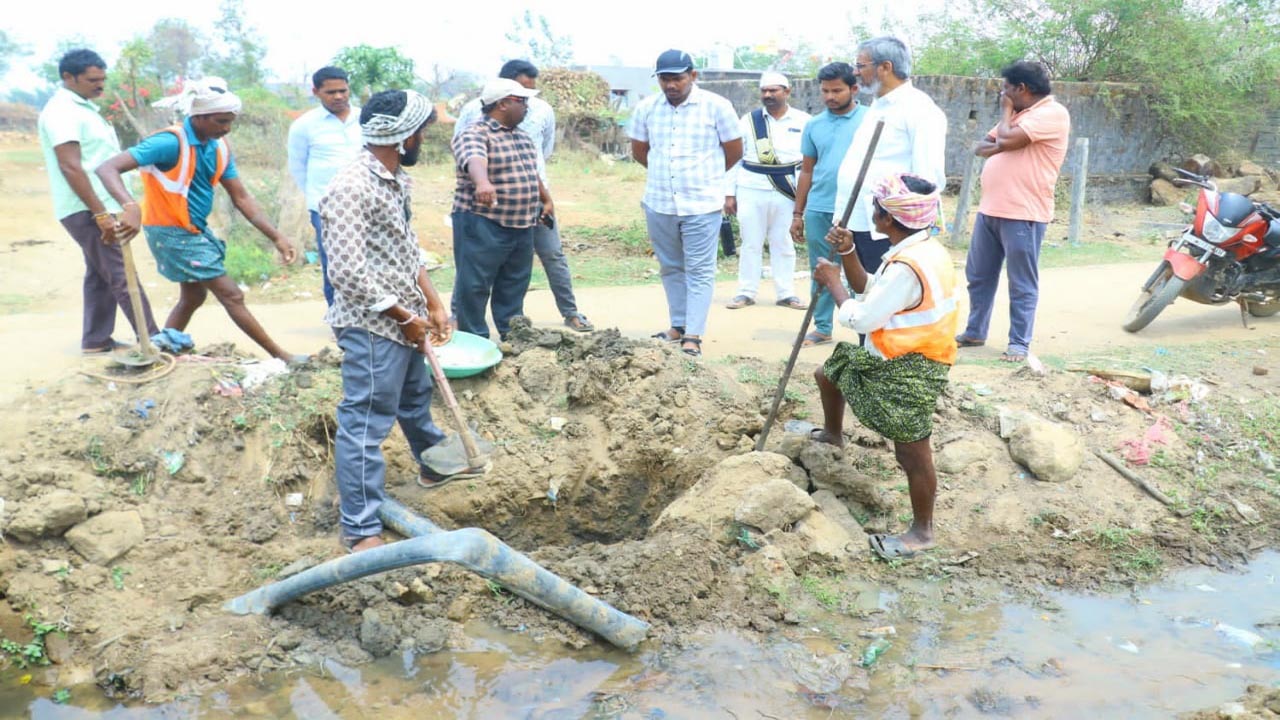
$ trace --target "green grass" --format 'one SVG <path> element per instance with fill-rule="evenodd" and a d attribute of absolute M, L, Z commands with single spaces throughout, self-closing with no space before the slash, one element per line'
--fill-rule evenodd
<path fill-rule="evenodd" d="M 1155 262 L 1162 256 L 1160 247 L 1142 243 L 1101 241 L 1083 242 L 1076 247 L 1064 242 L 1046 242 L 1042 246 L 1038 264 L 1042 268 L 1055 268 L 1142 262 L 1147 261 Z M 961 248 L 962 252 L 967 252 L 967 248 Z"/>
<path fill-rule="evenodd" d="M 32 303 L 33 299 L 28 296 L 9 293 L 0 293 L 0 314 L 13 314 L 25 312 Z"/>
<path fill-rule="evenodd" d="M 824 607 L 833 610 L 840 606 L 840 594 L 830 579 L 822 578 L 811 575 L 806 575 L 801 580 L 801 587 Z"/>
<path fill-rule="evenodd" d="M 227 244 L 225 262 L 226 273 L 237 283 L 249 285 L 259 283 L 269 279 L 279 268 L 274 251 L 267 249 L 254 239 L 234 237 Z"/>
<path fill-rule="evenodd" d="M 43 152 L 38 148 L 33 149 L 13 149 L 0 152 L 0 161 L 9 162 L 17 164 L 36 165 L 44 164 L 44 159 Z"/>

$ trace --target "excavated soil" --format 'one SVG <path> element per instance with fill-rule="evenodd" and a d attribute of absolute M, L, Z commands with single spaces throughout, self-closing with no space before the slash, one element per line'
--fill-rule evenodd
<path fill-rule="evenodd" d="M 386 445 L 389 493 L 443 527 L 482 527 L 593 595 L 652 624 L 651 642 L 675 644 L 699 629 L 732 627 L 763 634 L 792 619 L 773 589 L 815 572 L 890 584 L 948 576 L 947 600 L 978 604 L 1011 593 L 1033 595 L 1049 588 L 1101 589 L 1151 578 L 1161 567 L 1190 562 L 1227 567 L 1276 542 L 1279 494 L 1244 460 L 1207 483 L 1193 469 L 1229 454 L 1229 431 L 1212 403 L 1151 402 L 1153 412 L 1177 417 L 1180 433 L 1141 474 L 1176 495 L 1183 517 L 1150 498 L 1087 451 L 1081 468 L 1065 482 L 1043 482 L 1014 462 L 998 432 L 1001 407 L 1052 419 L 1086 448 L 1115 451 L 1119 440 L 1143 436 L 1154 416 L 1110 398 L 1107 387 L 1074 373 L 1035 374 L 978 366 L 958 367 L 938 409 L 935 451 L 949 463 L 940 476 L 938 550 L 912 562 L 885 564 L 869 557 L 862 531 L 900 531 L 910 519 L 904 479 L 886 442 L 850 419 L 845 451 L 814 445 L 781 427 L 786 420 L 821 416 L 808 368 L 798 369 L 765 453 L 751 454 L 779 368 L 747 358 L 727 364 L 693 362 L 670 346 L 625 340 L 612 330 L 585 335 L 520 327 L 511 336 L 504 362 L 483 376 L 453 382 L 466 413 L 497 447 L 490 475 L 426 491 L 415 484 L 417 468 L 397 430 Z M 231 383 L 254 371 L 223 352 L 184 359 L 168 378 L 138 386 L 77 377 L 25 396 L 3 411 L 10 429 L 0 441 L 0 529 L 0 591 L 12 608 L 61 624 L 69 641 L 37 682 L 64 685 L 92 679 L 109 695 L 163 701 L 236 677 L 336 660 L 353 665 L 397 651 L 427 653 L 449 648 L 475 619 L 580 648 L 595 638 L 459 568 L 435 565 L 396 571 L 309 595 L 268 618 L 229 616 L 220 604 L 253 588 L 339 555 L 331 449 L 340 383 L 335 356 L 322 352 L 308 369 L 278 376 L 239 396 Z M 142 532 L 115 558 L 71 540 L 84 519 L 136 522 Z M 1250 387 L 1213 389 L 1274 398 L 1273 378 L 1252 378 Z M 1256 519 L 1237 515 L 1237 503 L 1257 511 Z"/>

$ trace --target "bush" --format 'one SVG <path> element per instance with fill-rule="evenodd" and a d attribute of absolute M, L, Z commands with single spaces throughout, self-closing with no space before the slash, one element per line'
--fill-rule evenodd
<path fill-rule="evenodd" d="M 276 256 L 275 252 L 268 249 L 254 237 L 247 237 L 238 232 L 227 241 L 225 268 L 228 276 L 237 283 L 247 285 L 267 281 L 277 269 Z"/>

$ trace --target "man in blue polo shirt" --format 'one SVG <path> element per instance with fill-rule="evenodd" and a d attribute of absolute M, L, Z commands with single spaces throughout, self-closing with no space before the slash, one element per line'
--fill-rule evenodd
<path fill-rule="evenodd" d="M 857 103 L 857 76 L 852 66 L 843 62 L 834 62 L 821 68 L 817 76 L 827 110 L 809 120 L 804 129 L 801 144 L 803 159 L 798 177 L 791 232 L 793 241 L 807 244 L 809 265 L 812 272 L 819 258 L 830 258 L 832 250 L 825 238 L 834 221 L 838 202 L 843 203 L 847 198 L 836 198 L 838 171 L 867 109 Z M 831 342 L 835 304 L 829 292 L 818 296 L 819 286 L 812 284 L 811 291 L 814 308 L 814 331 L 807 334 L 803 344 L 807 347 Z"/>
<path fill-rule="evenodd" d="M 243 293 L 225 270 L 226 245 L 206 225 L 213 206 L 214 186 L 222 184 L 235 206 L 253 226 L 272 240 L 286 265 L 296 259 L 296 249 L 272 224 L 239 178 L 229 146 L 221 139 L 229 133 L 242 104 L 219 77 L 189 82 L 179 100 L 188 119 L 181 124 L 159 131 L 132 148 L 107 160 L 96 170 L 106 189 L 123 207 L 116 238 L 126 242 L 143 229 L 161 275 L 180 284 L 180 296 L 164 325 L 182 332 L 211 291 L 239 328 L 272 356 L 290 363 L 305 361 L 305 356 L 293 356 L 272 340 L 246 307 Z M 121 173 L 140 168 L 145 202 L 141 207 L 123 184 Z"/>

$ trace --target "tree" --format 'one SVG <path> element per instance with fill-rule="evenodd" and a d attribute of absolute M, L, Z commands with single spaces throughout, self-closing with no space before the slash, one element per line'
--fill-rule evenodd
<path fill-rule="evenodd" d="M 50 58 L 41 64 L 40 75 L 55 85 L 61 85 L 62 80 L 58 68 L 61 58 L 70 50 L 82 48 L 92 48 L 82 35 L 75 35 L 59 41 L 54 52 Z"/>
<path fill-rule="evenodd" d="M 201 60 L 206 50 L 198 32 L 185 21 L 177 18 L 162 18 L 156 22 L 149 34 L 147 40 L 153 54 L 150 72 L 161 85 L 169 85 L 198 73 L 201 68 Z"/>
<path fill-rule="evenodd" d="M 416 80 L 413 60 L 402 55 L 396 47 L 377 48 L 363 44 L 355 46 L 343 48 L 332 60 L 332 64 L 342 68 L 348 72 L 351 92 L 366 101 L 374 92 L 388 89 L 402 89 L 414 87 Z"/>
<path fill-rule="evenodd" d="M 263 64 L 267 48 L 257 30 L 244 22 L 244 0 L 220 0 L 220 17 L 216 24 L 221 37 L 220 47 L 207 68 L 212 74 L 220 76 L 227 80 L 231 90 L 259 86 L 264 82 L 266 74 Z"/>
<path fill-rule="evenodd" d="M 0 29 L 0 77 L 2 77 L 8 72 L 11 62 L 15 59 L 22 56 L 29 55 L 30 51 L 23 45 L 19 43 L 8 35 L 7 31 Z"/>
<path fill-rule="evenodd" d="M 797 75 L 809 76 L 814 75 L 822 64 L 821 57 L 815 49 L 803 41 L 784 43 L 792 47 L 784 47 L 775 42 L 762 45 L 751 46 L 745 45 L 733 48 L 733 68 L 749 70 L 770 70 Z"/>
<path fill-rule="evenodd" d="M 514 20 L 510 31 L 506 33 L 506 39 L 520 50 L 515 57 L 525 57 L 541 69 L 555 67 L 567 67 L 573 60 L 572 39 L 566 35 L 562 36 L 554 34 L 546 17 L 540 14 L 534 16 L 530 10 L 525 10 L 523 14 Z M 505 59 L 515 59 L 513 56 Z"/>

